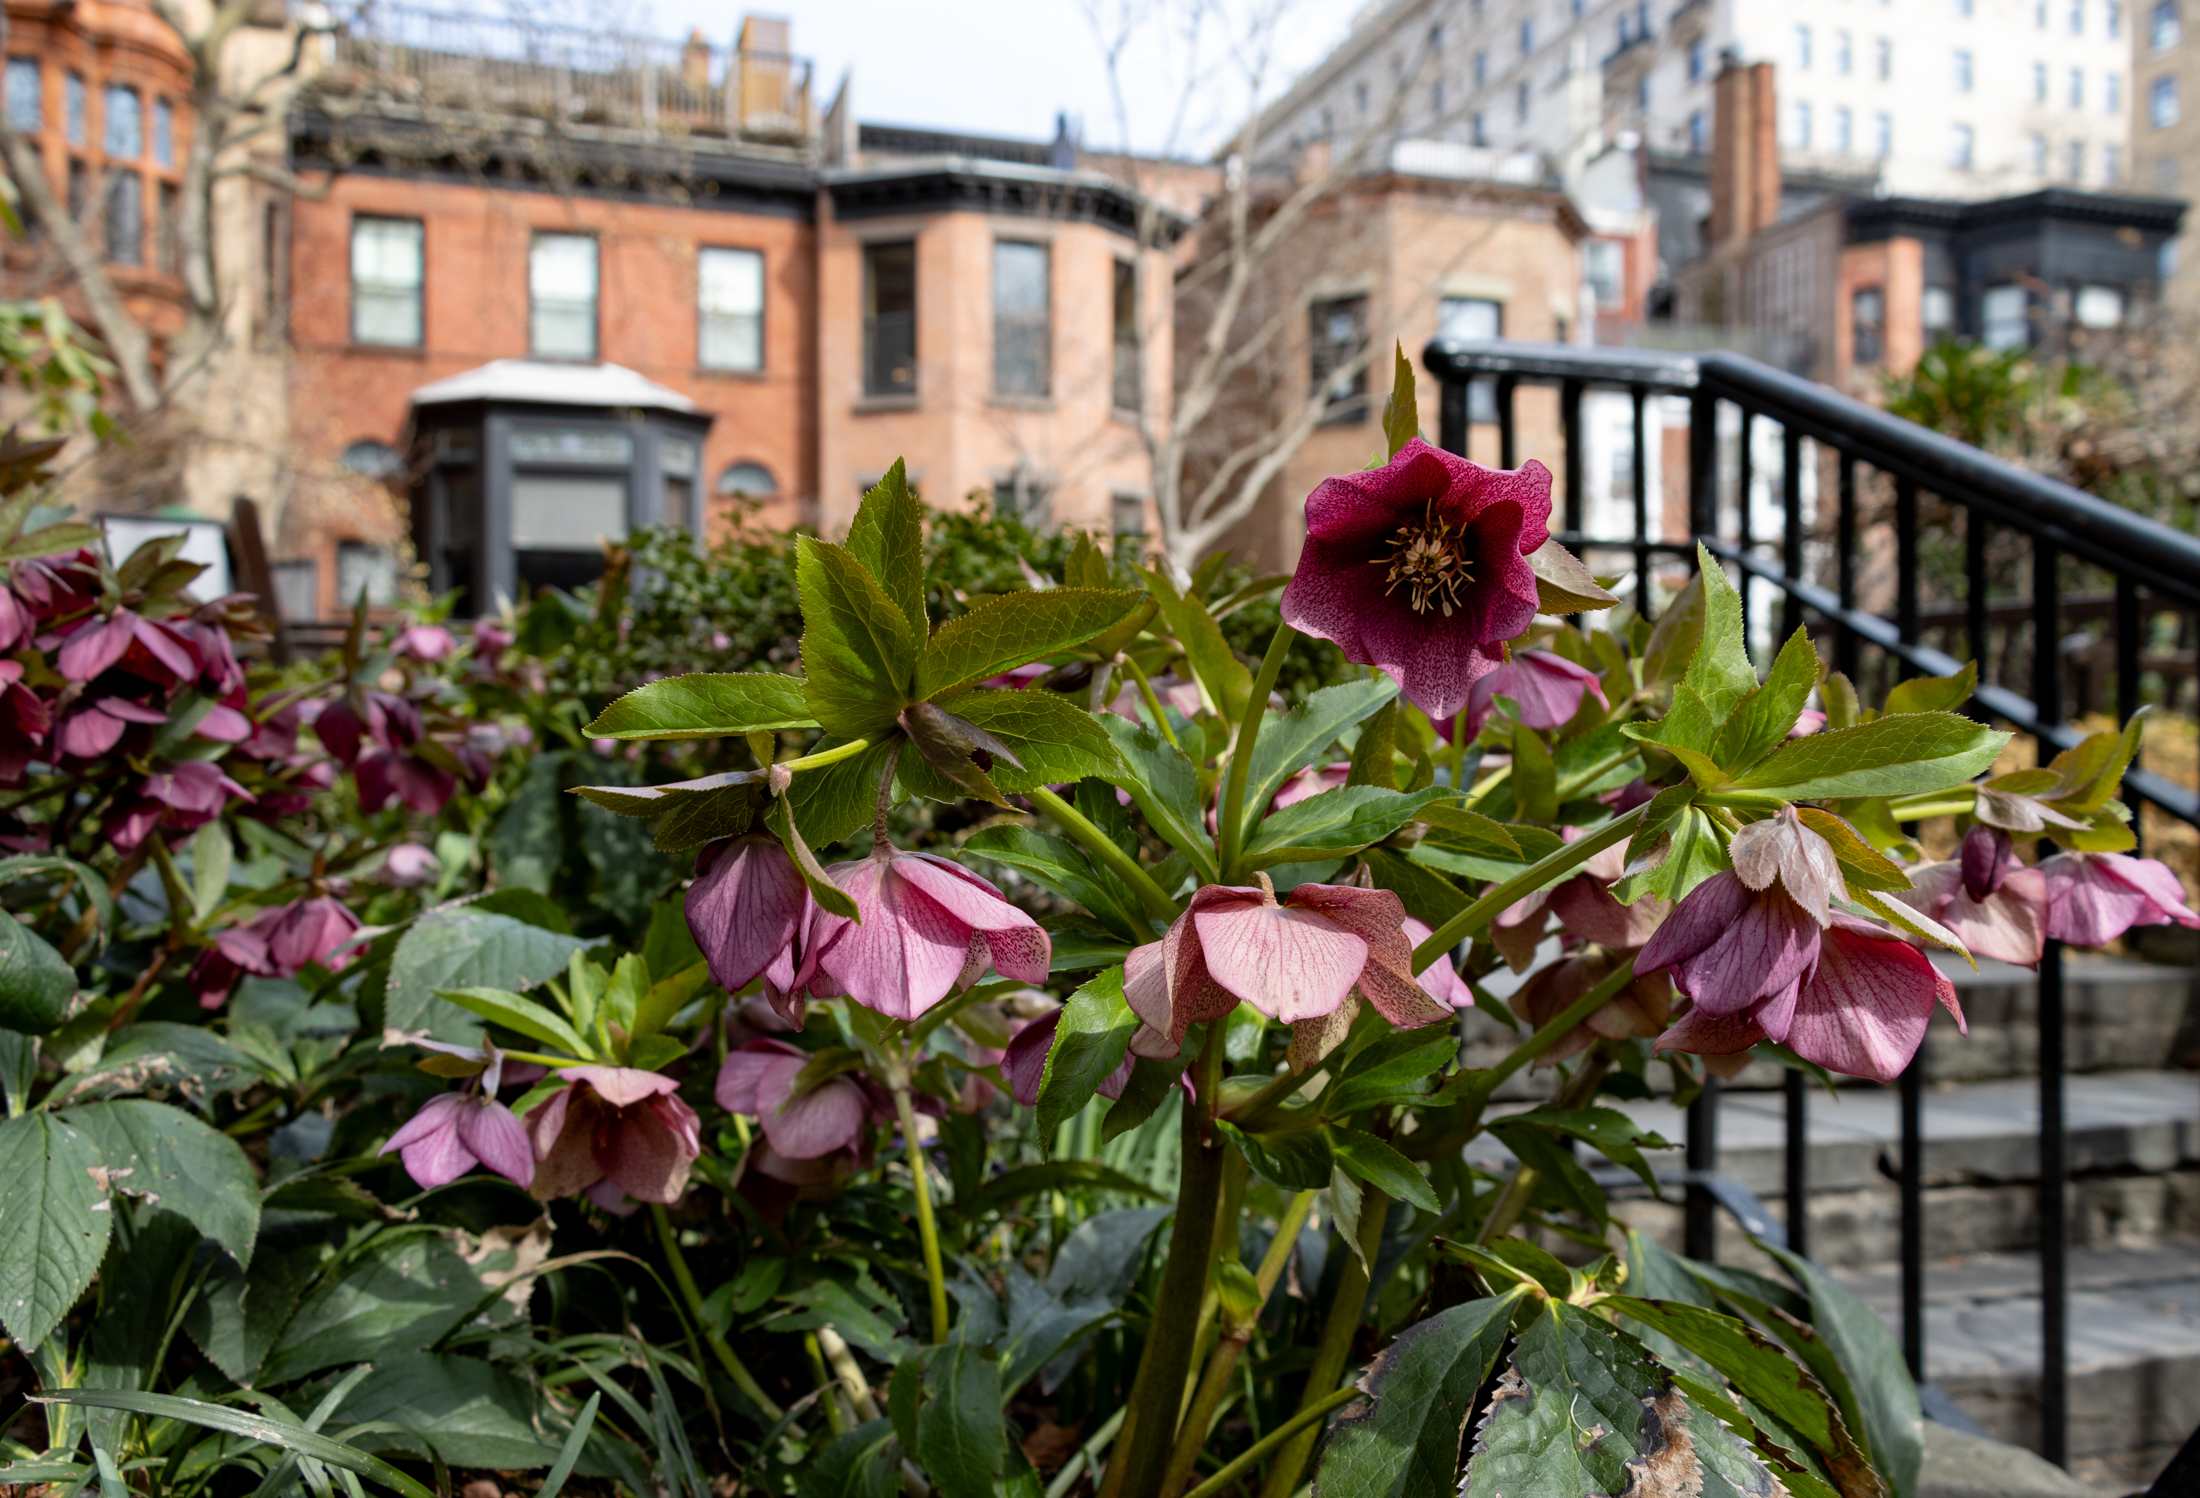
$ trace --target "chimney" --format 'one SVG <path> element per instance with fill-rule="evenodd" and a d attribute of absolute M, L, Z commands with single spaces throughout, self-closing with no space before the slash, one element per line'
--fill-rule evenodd
<path fill-rule="evenodd" d="M 1778 221 L 1781 189 L 1774 65 L 1770 63 L 1741 64 L 1729 54 L 1716 79 L 1711 175 L 1710 248 L 1715 249 L 1746 237 Z"/>
<path fill-rule="evenodd" d="M 710 86 L 711 48 L 699 29 L 693 30 L 682 48 L 680 68 L 682 81 L 687 88 L 699 92 L 707 92 Z"/>

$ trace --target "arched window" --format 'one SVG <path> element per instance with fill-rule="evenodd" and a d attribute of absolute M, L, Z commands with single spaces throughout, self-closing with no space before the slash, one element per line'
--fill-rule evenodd
<path fill-rule="evenodd" d="M 2159 51 L 2175 47 L 2181 39 L 2181 21 L 2177 0 L 2158 0 L 2152 9 L 2150 23 L 2150 41 L 2153 49 Z"/>
<path fill-rule="evenodd" d="M 717 484 L 717 494 L 726 497 L 756 499 L 775 498 L 779 492 L 776 480 L 769 469 L 755 462 L 743 461 L 729 465 L 721 474 Z"/>
<path fill-rule="evenodd" d="M 372 479 L 385 480 L 396 476 L 403 471 L 402 457 L 390 445 L 374 440 L 361 440 L 348 445 L 339 457 L 340 466 L 348 472 Z"/>

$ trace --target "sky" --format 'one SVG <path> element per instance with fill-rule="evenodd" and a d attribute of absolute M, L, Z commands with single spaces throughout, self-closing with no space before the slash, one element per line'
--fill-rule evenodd
<path fill-rule="evenodd" d="M 1204 157 L 1240 122 L 1258 76 L 1262 98 L 1272 98 L 1329 50 L 1344 33 L 1362 0 L 759 0 L 754 10 L 791 20 L 793 53 L 813 60 L 820 113 L 852 70 L 859 120 L 1051 140 L 1058 110 L 1082 121 L 1087 147 L 1113 150 L 1122 144 L 1124 117 L 1135 149 Z M 711 43 L 727 45 L 748 7 L 735 0 L 631 0 L 629 28 L 674 38 L 700 27 Z M 1117 74 L 1123 81 L 1124 109 L 1117 112 L 1100 35 L 1129 33 Z M 1188 33 L 1185 17 L 1196 12 L 1207 18 L 1196 34 Z"/>

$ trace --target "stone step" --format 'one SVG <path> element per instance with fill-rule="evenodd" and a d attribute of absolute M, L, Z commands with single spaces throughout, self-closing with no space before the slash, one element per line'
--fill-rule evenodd
<path fill-rule="evenodd" d="M 2136 1070 L 2074 1075 L 2066 1080 L 2073 1244 L 2137 1248 L 2200 1238 L 2200 1075 Z M 1921 1097 L 1925 1190 L 1924 1225 L 1927 1257 L 2026 1249 L 2036 1246 L 2037 1089 L 2030 1079 L 1933 1084 Z M 1809 1103 L 1812 1256 L 1831 1267 L 1855 1267 L 1894 1259 L 1899 1251 L 1899 1094 L 1893 1089 L 1857 1085 L 1832 1094 L 1814 1086 Z M 1718 1169 L 1758 1194 L 1776 1217 L 1784 1216 L 1785 1105 L 1779 1094 L 1727 1092 L 1720 1105 Z M 1675 1146 L 1650 1158 L 1658 1170 L 1681 1170 L 1686 1113 L 1665 1099 L 1606 1100 Z M 1677 1234 L 1677 1204 L 1631 1200 L 1615 1210 L 1658 1237 Z M 1488 1168 L 1506 1169 L 1510 1158 L 1499 1141 L 1485 1133 L 1468 1146 L 1469 1159 Z M 1722 1217 L 1721 1255 L 1749 1253 L 1740 1231 Z"/>
<path fill-rule="evenodd" d="M 2180 1245 L 2153 1249 L 2074 1250 L 2069 1258 L 2069 1471 L 2085 1483 L 2117 1493 L 2146 1488 L 2200 1423 L 2200 1247 Z M 2038 1259 L 2030 1254 L 1980 1254 L 1929 1261 L 1925 1271 L 1925 1372 L 1988 1437 L 2036 1451 L 2039 1444 L 2038 1385 L 2041 1339 Z M 1900 1333 L 1900 1272 L 1891 1264 L 1838 1275 Z"/>

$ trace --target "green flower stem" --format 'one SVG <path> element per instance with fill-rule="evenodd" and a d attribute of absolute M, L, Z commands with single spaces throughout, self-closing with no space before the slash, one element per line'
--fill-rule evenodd
<path fill-rule="evenodd" d="M 1084 849 L 1124 880 L 1136 892 L 1150 916 L 1165 924 L 1175 919 L 1179 912 L 1173 900 L 1138 863 L 1099 828 L 1051 789 L 1041 786 L 1023 794 L 1060 823 Z"/>
<path fill-rule="evenodd" d="M 1222 1064 L 1222 1023 L 1210 1024 L 1197 1062 L 1198 1096 L 1183 1106 L 1180 1182 L 1174 1228 L 1147 1339 L 1134 1382 L 1129 1413 L 1117 1458 L 1109 1464 L 1101 1498 L 1155 1498 L 1172 1448 L 1185 1385 L 1195 1349 L 1199 1307 L 1209 1285 L 1226 1146 L 1211 1124 Z"/>
<path fill-rule="evenodd" d="M 1359 1325 L 1370 1283 L 1368 1269 L 1378 1254 L 1390 1204 L 1388 1196 L 1369 1185 L 1363 1191 L 1358 1228 L 1359 1253 L 1346 1261 L 1328 1310 L 1297 1416 L 1277 1432 L 1297 1428 L 1282 1448 L 1262 1490 L 1262 1498 L 1289 1498 L 1297 1491 L 1303 1469 L 1312 1455 L 1320 1434 L 1315 1418 L 1351 1389 L 1337 1389 Z"/>
<path fill-rule="evenodd" d="M 1476 1237 L 1476 1243 L 1487 1245 L 1505 1234 L 1516 1224 L 1532 1197 L 1538 1173 L 1524 1164 L 1517 1164 L 1514 1172 L 1493 1202 Z M 1553 1108 L 1570 1109 L 1585 1106 L 1594 1096 L 1610 1064 L 1610 1059 L 1603 1046 L 1599 1044 L 1581 1063 L 1550 1103 Z"/>
<path fill-rule="evenodd" d="M 813 1378 L 818 1386 L 831 1434 L 836 1439 L 845 1434 L 848 1428 L 835 1378 L 828 1370 L 817 1335 L 812 1331 L 805 1334 L 804 1340 L 805 1350 L 811 1365 Z"/>
<path fill-rule="evenodd" d="M 1285 1070 L 1230 1111 L 1228 1120 L 1242 1128 L 1252 1128 L 1263 1120 L 1292 1095 L 1308 1084 L 1312 1075 L 1295 1073 L 1287 1065 Z"/>
<path fill-rule="evenodd" d="M 882 1413 L 867 1379 L 845 1340 L 833 1327 L 821 1327 L 816 1333 L 822 1353 L 848 1395 L 858 1417 L 865 1422 L 879 1418 Z"/>
<path fill-rule="evenodd" d="M 1295 628 L 1280 622 L 1255 679 L 1228 771 L 1227 788 L 1219 807 L 1218 866 L 1222 883 L 1234 883 L 1240 876 L 1235 866 L 1239 856 L 1246 815 L 1244 801 L 1253 756 L 1268 701 L 1284 659 L 1296 637 Z"/>
<path fill-rule="evenodd" d="M 1579 794 L 1581 790 L 1612 770 L 1638 756 L 1639 750 L 1631 743 L 1627 748 L 1571 777 L 1557 786 L 1555 794 L 1555 804 L 1562 806 Z"/>
<path fill-rule="evenodd" d="M 542 1065 L 555 1069 L 576 1067 L 587 1063 L 573 1058 L 540 1053 L 512 1050 L 506 1050 L 501 1053 L 506 1060 Z"/>
<path fill-rule="evenodd" d="M 1466 791 L 1462 804 L 1464 809 L 1472 811 L 1499 786 L 1509 780 L 1513 768 L 1508 764 L 1495 770 Z"/>
<path fill-rule="evenodd" d="M 711 1326 L 703 1311 L 703 1299 L 678 1243 L 676 1234 L 663 1205 L 652 1203 L 650 1207 L 651 1218 L 661 1247 L 681 1295 L 703 1338 L 736 1387 L 771 1421 L 777 1422 L 786 1414 L 768 1395 L 722 1337 Z"/>
<path fill-rule="evenodd" d="M 1189 1480 L 1223 1404 L 1261 1310 L 1257 1309 L 1242 1325 L 1225 1327 L 1181 1428 L 1163 1480 L 1162 1498 L 1174 1498 Z M 1284 1214 L 1255 1278 L 1260 1294 L 1262 1308 L 1281 1276 L 1314 1202 L 1314 1191 L 1298 1192 Z"/>
<path fill-rule="evenodd" d="M 922 1148 L 919 1144 L 913 1099 L 905 1083 L 891 1089 L 913 1179 L 918 1224 L 928 1284 L 934 1343 L 946 1343 L 949 1335 L 949 1316 L 943 1262 Z"/>
<path fill-rule="evenodd" d="M 1360 1396 L 1357 1386 L 1347 1386 L 1336 1391 L 1313 1405 L 1305 1407 L 1207 1480 L 1186 1494 L 1183 1498 L 1215 1498 L 1229 1490 L 1237 1478 L 1286 1442 L 1294 1440 L 1339 1407 Z"/>
<path fill-rule="evenodd" d="M 1123 1425 L 1128 1407 L 1119 1407 L 1082 1447 L 1072 1455 L 1044 1492 L 1044 1498 L 1066 1498 L 1088 1463 L 1097 1461 L 1099 1455 L 1115 1438 Z"/>
<path fill-rule="evenodd" d="M 1126 651 L 1120 658 L 1122 665 L 1129 671 L 1154 719 L 1158 732 L 1174 747 L 1181 747 L 1160 701 L 1148 677 L 1130 654 Z"/>
<path fill-rule="evenodd" d="M 1518 901 L 1553 884 L 1587 862 L 1592 856 L 1630 837 L 1646 816 L 1649 802 L 1617 817 L 1592 833 L 1562 847 L 1514 877 L 1498 885 L 1442 925 L 1415 949 L 1413 956 L 1413 971 L 1420 971 Z"/>
<path fill-rule="evenodd" d="M 1937 792 L 1891 800 L 1888 805 L 1889 814 L 1897 823 L 1972 813 L 1976 805 L 1975 788 L 1965 786 L 1954 792 Z"/>
<path fill-rule="evenodd" d="M 858 756 L 873 746 L 870 739 L 860 738 L 828 749 L 779 763 L 775 768 L 791 771 L 818 769 Z"/>

